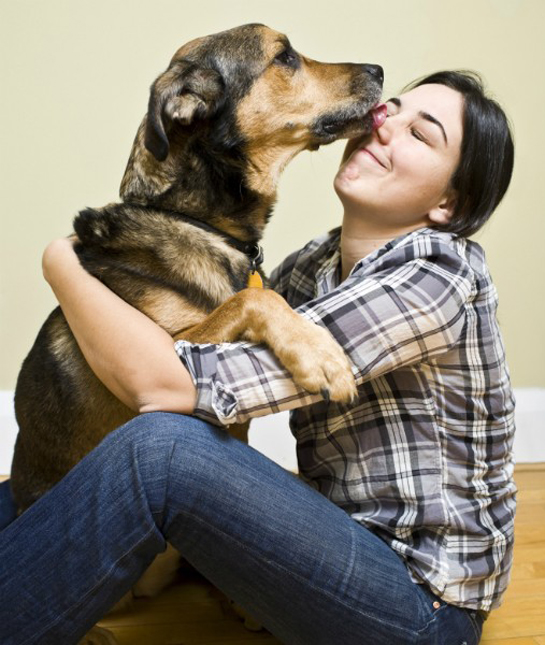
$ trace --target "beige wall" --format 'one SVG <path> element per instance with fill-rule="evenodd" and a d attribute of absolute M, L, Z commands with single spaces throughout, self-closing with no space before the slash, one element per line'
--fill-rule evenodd
<path fill-rule="evenodd" d="M 513 183 L 504 203 L 479 240 L 485 247 L 501 298 L 500 317 L 515 385 L 519 387 L 545 387 L 545 326 L 543 241 L 545 237 L 545 216 L 543 202 L 545 131 L 544 46 L 545 2 L 541 0 L 391 0 L 387 2 L 303 0 L 199 0 L 0 0 L 1 120 L 1 246 L 0 389 L 12 389 L 21 362 L 54 300 L 41 278 L 40 253 L 48 241 L 70 231 L 72 216 L 82 206 L 97 206 L 117 198 L 118 185 L 138 123 L 146 109 L 147 88 L 179 45 L 194 37 L 247 22 L 263 22 L 288 33 L 296 49 L 320 60 L 381 63 L 386 69 L 386 94 L 395 93 L 410 79 L 440 68 L 471 68 L 481 71 L 514 122 L 517 146 L 516 168 Z M 330 185 L 342 148 L 340 143 L 314 154 L 304 153 L 290 167 L 282 178 L 278 208 L 265 240 L 267 268 L 312 236 L 339 223 L 340 209 Z"/>

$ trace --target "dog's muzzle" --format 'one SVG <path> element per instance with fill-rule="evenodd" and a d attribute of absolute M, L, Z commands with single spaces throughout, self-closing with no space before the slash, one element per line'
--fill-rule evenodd
<path fill-rule="evenodd" d="M 374 124 L 373 116 L 371 111 L 378 103 L 381 97 L 384 78 L 384 70 L 380 65 L 366 64 L 357 65 L 353 64 L 353 75 L 347 95 L 347 104 L 341 108 L 322 115 L 313 123 L 311 130 L 315 138 L 313 143 L 317 145 L 328 143 L 340 138 L 349 138 L 371 132 Z"/>
<path fill-rule="evenodd" d="M 378 80 L 378 81 L 382 86 L 384 79 L 384 72 L 383 68 L 379 65 L 364 64 L 363 67 L 366 72 L 367 73 Z"/>

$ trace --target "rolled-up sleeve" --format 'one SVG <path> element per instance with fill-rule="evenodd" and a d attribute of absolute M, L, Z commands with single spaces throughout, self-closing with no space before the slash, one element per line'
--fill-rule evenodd
<path fill-rule="evenodd" d="M 452 255 L 446 262 L 439 259 L 417 258 L 399 265 L 387 267 L 370 275 L 361 275 L 356 271 L 337 288 L 297 308 L 297 312 L 312 322 L 325 327 L 343 347 L 351 360 L 357 384 L 367 381 L 404 366 L 428 360 L 446 351 L 456 343 L 465 322 L 465 304 L 471 296 L 473 286 L 471 272 L 458 261 L 452 266 Z M 198 391 L 196 415 L 210 422 L 223 425 L 242 422 L 251 418 L 311 404 L 321 400 L 321 395 L 313 395 L 298 387 L 270 350 L 266 346 L 243 342 L 215 345 L 195 345 L 179 340 L 174 347 L 190 372 Z"/>
<path fill-rule="evenodd" d="M 190 373 L 197 390 L 197 400 L 194 414 L 200 418 L 216 425 L 229 425 L 235 423 L 242 423 L 252 418 L 311 404 L 321 399 L 321 395 L 312 395 L 295 384 L 289 372 L 285 370 L 271 351 L 265 346 L 246 342 L 217 344 L 194 344 L 182 340 L 175 342 L 175 349 Z"/>

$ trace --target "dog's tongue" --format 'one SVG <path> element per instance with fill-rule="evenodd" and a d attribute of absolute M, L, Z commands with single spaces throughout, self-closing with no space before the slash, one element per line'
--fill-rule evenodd
<path fill-rule="evenodd" d="M 387 115 L 387 108 L 386 104 L 381 104 L 370 110 L 373 117 L 373 129 L 377 129 L 381 127 L 384 123 L 386 119 Z"/>

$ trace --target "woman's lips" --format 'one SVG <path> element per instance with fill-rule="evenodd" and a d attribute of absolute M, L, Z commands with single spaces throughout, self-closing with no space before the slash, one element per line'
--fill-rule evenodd
<path fill-rule="evenodd" d="M 382 167 L 384 167 L 384 164 L 380 162 L 378 158 L 371 152 L 367 149 L 362 147 L 361 152 L 369 156 L 374 162 L 378 164 Z"/>
<path fill-rule="evenodd" d="M 363 154 L 371 159 L 375 163 L 383 168 L 387 170 L 389 169 L 389 163 L 387 159 L 381 151 L 375 150 L 367 143 L 367 145 L 362 145 L 359 149 L 359 153 Z"/>

